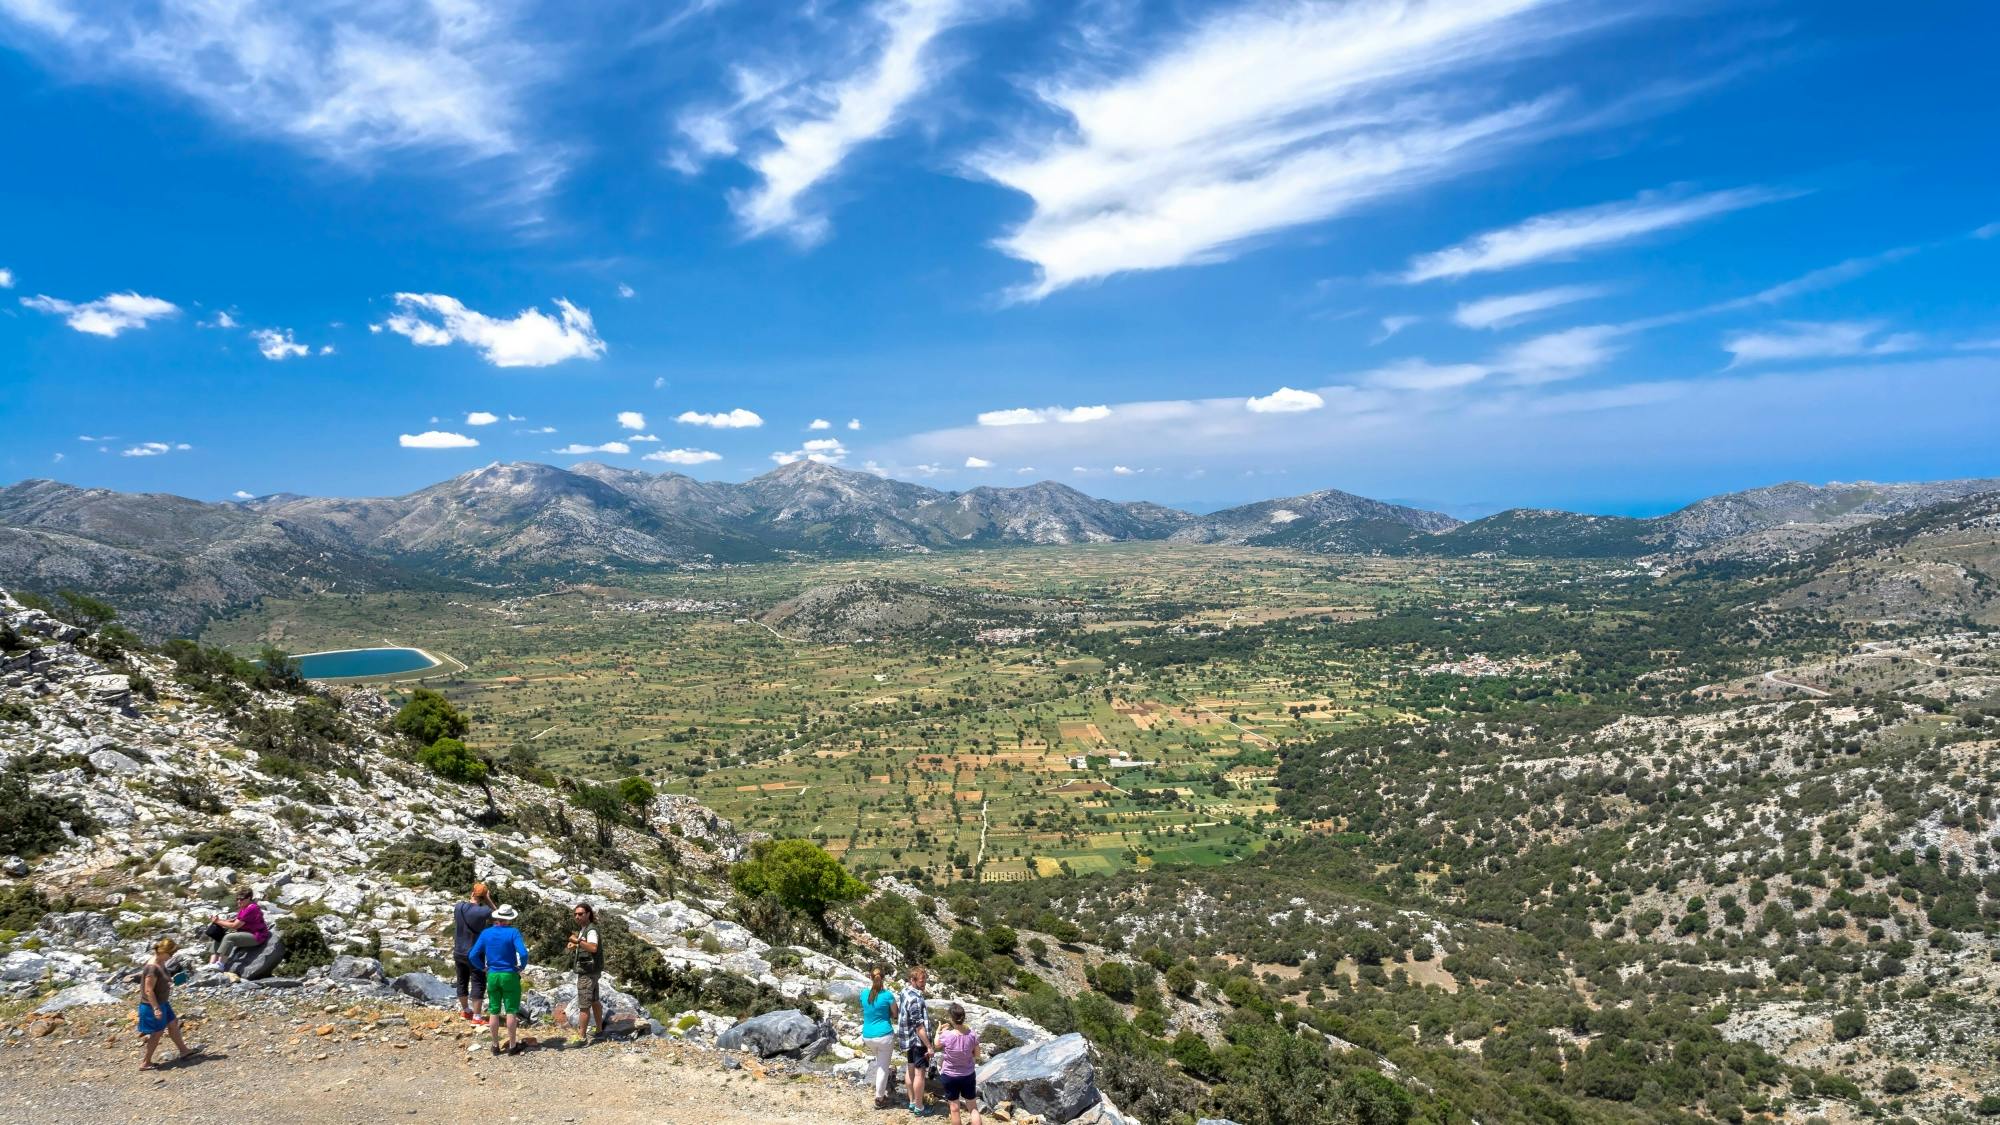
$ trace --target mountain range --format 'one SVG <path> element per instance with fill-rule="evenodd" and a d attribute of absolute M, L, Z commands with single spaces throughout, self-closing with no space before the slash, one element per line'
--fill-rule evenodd
<path fill-rule="evenodd" d="M 0 580 L 31 590 L 74 587 L 133 607 L 132 618 L 148 631 L 183 632 L 265 595 L 591 577 L 638 569 L 765 560 L 799 552 L 826 554 L 1151 540 L 1363 553 L 1689 559 L 1794 555 L 1871 522 L 2000 489 L 2000 478 L 1904 484 L 1784 484 L 1712 497 L 1650 520 L 1517 508 L 1465 524 L 1449 516 L 1329 489 L 1199 515 L 1146 502 L 1109 502 L 1056 482 L 952 492 L 810 461 L 798 461 L 742 483 L 702 481 L 674 472 L 651 473 L 586 462 L 564 469 L 537 463 L 494 463 L 403 496 L 349 499 L 276 494 L 233 503 L 208 503 L 170 495 L 90 489 L 37 478 L 0 489 Z"/>

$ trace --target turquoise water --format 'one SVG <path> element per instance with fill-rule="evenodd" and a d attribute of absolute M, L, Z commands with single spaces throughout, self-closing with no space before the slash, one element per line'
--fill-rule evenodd
<path fill-rule="evenodd" d="M 308 654 L 297 657 L 304 675 L 310 679 L 332 679 L 388 676 L 429 668 L 435 663 L 418 650 L 410 648 L 372 648 Z"/>

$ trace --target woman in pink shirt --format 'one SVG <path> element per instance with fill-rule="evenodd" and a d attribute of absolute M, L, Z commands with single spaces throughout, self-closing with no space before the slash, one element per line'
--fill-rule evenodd
<path fill-rule="evenodd" d="M 984 1125 L 977 1102 L 976 1075 L 980 1037 L 966 1027 L 966 1012 L 961 1004 L 952 1003 L 947 1012 L 949 1024 L 935 1039 L 943 1093 L 950 1110 L 950 1125 L 960 1125 L 961 1103 L 971 1116 L 971 1125 Z"/>
<path fill-rule="evenodd" d="M 233 916 L 216 916 L 210 929 L 213 938 L 212 963 L 219 968 L 238 951 L 254 949 L 263 945 L 270 938 L 270 929 L 248 886 L 240 886 L 235 889 L 236 909 Z"/>

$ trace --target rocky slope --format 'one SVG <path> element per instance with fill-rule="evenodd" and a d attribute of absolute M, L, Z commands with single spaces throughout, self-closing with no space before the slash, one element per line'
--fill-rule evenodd
<path fill-rule="evenodd" d="M 811 588 L 771 609 L 760 620 L 782 634 L 816 641 L 849 643 L 895 636 L 1018 641 L 1044 628 L 1072 626 L 1091 616 L 1088 607 L 1080 604 L 955 590 L 937 586 L 884 580 L 862 580 Z"/>
<path fill-rule="evenodd" d="M 900 963 L 900 953 L 842 914 L 833 945 L 771 945 L 740 923 L 723 873 L 746 845 L 727 824 L 687 798 L 660 796 L 637 822 L 586 812 L 580 795 L 503 770 L 477 786 L 451 783 L 419 767 L 383 724 L 395 709 L 371 690 L 272 689 L 190 673 L 192 659 L 121 648 L 0 595 L 0 787 L 10 816 L 0 840 L 19 851 L 0 860 L 0 1024 L 17 1015 L 16 1042 L 131 1002 L 139 963 L 158 936 L 176 936 L 192 976 L 175 994 L 182 1007 L 257 1011 L 361 1039 L 374 1031 L 443 1026 L 437 1015 L 451 1006 L 448 967 L 450 908 L 475 877 L 522 910 L 531 942 L 576 899 L 598 906 L 610 939 L 605 998 L 619 1039 L 668 1038 L 839 1080 L 862 1071 L 853 999 L 867 979 L 847 958 Z M 1112 1124 L 1127 1120 L 1096 1091 L 1088 1045 L 964 998 L 978 1026 L 1002 1029 L 1021 1046 L 986 1063 L 989 1100 L 1018 1119 Z M 238 975 L 201 965 L 199 930 L 233 883 L 254 887 L 278 937 Z M 575 992 L 546 961 L 525 974 L 531 1036 L 542 1042 L 568 1019 Z M 366 1030 L 319 1015 L 357 1005 L 372 1009 Z M 888 882 L 876 894 L 919 896 Z"/>
<path fill-rule="evenodd" d="M 1816 609 L 1844 620 L 1903 624 L 1974 622 L 2000 625 L 2000 492 L 1985 492 L 1874 522 L 1829 538 L 1794 564 L 1791 586 L 1774 601 L 1783 607 Z"/>

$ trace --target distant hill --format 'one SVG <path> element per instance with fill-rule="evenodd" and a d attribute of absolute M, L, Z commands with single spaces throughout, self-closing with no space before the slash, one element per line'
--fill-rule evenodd
<path fill-rule="evenodd" d="M 963 640 L 989 630 L 1037 630 L 1080 622 L 1088 614 L 1082 605 L 1045 599 L 1030 599 L 906 582 L 870 579 L 813 587 L 769 610 L 760 620 L 783 635 L 817 641 L 853 642 L 897 636 L 925 636 Z"/>
<path fill-rule="evenodd" d="M 1852 621 L 1945 624 L 1963 621 L 2000 625 L 2000 491 L 1987 491 L 1878 520 L 1829 538 L 1790 566 L 1791 583 L 1776 600 L 1782 606 L 1814 609 Z"/>
<path fill-rule="evenodd" d="M 1652 521 L 1630 517 L 1602 516 L 1541 509 L 1511 509 L 1462 525 L 1416 546 L 1421 550 L 1460 557 L 1478 554 L 1563 558 L 1620 558 L 1641 556 L 1658 549 L 1661 534 Z"/>
<path fill-rule="evenodd" d="M 1645 519 L 1590 515 L 1550 510 L 1514 509 L 1458 526 L 1444 534 L 1407 544 L 1411 550 L 1460 556 L 1488 553 L 1513 556 L 1631 558 L 1658 556 L 1670 561 L 1766 560 L 1794 556 L 1844 532 L 1890 516 L 2000 489 L 2000 477 L 1883 485 L 1869 482 L 1816 485 L 1792 482 L 1709 497 L 1662 516 Z"/>
<path fill-rule="evenodd" d="M 1445 532 L 1459 525 L 1459 521 L 1439 513 L 1395 505 L 1328 488 L 1298 496 L 1262 501 L 1194 518 L 1169 536 L 1173 541 L 1238 545 L 1277 546 L 1329 552 L 1364 551 L 1404 547 L 1412 541 L 1412 532 L 1430 534 Z"/>

